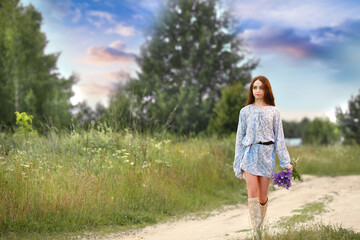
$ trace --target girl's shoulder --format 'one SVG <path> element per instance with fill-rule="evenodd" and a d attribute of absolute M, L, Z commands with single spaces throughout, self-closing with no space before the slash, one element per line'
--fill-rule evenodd
<path fill-rule="evenodd" d="M 251 105 L 249 105 L 251 104 L 247 105 L 242 108 L 241 107 L 240 113 L 248 113 L 249 110 Z"/>
<path fill-rule="evenodd" d="M 274 111 L 278 112 L 279 110 L 276 106 L 270 105 L 269 104 L 269 108 Z"/>
<path fill-rule="evenodd" d="M 270 105 L 269 109 L 270 107 L 270 113 L 271 111 L 273 115 L 277 117 L 280 117 L 280 109 L 278 107 Z"/>
<path fill-rule="evenodd" d="M 240 110 L 244 110 L 242 109 L 246 110 L 250 107 L 250 104 L 245 106 Z"/>

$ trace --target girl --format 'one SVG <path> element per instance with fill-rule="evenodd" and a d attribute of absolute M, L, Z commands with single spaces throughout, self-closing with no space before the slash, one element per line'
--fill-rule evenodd
<path fill-rule="evenodd" d="M 240 110 L 239 119 L 236 137 L 234 165 L 233 166 L 236 178 L 245 179 L 248 193 L 248 205 L 253 234 L 258 236 L 258 232 L 262 227 L 268 204 L 268 192 L 271 175 L 275 173 L 275 151 L 280 161 L 280 167 L 293 170 L 290 160 L 289 154 L 285 144 L 281 118 L 279 109 L 275 106 L 273 94 L 269 80 L 263 76 L 257 76 L 252 80 L 246 105 Z"/>

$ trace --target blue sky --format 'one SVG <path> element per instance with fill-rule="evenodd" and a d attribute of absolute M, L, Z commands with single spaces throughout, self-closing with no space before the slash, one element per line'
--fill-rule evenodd
<path fill-rule="evenodd" d="M 341 106 L 343 110 L 347 109 L 347 103 L 352 95 L 358 94 L 360 87 L 360 7 L 359 1 L 311 0 L 273 0 L 222 0 L 219 9 L 230 8 L 239 25 L 239 35 L 244 39 L 249 51 L 249 58 L 255 57 L 260 59 L 260 64 L 253 72 L 253 76 L 264 75 L 270 80 L 275 98 L 275 102 L 284 120 L 299 120 L 306 116 L 312 119 L 317 116 L 327 116 L 335 122 L 335 106 Z M 136 76 L 135 71 L 139 70 L 134 58 L 144 40 L 143 32 L 156 17 L 161 0 L 21 0 L 24 5 L 31 3 L 42 13 L 44 19 L 42 29 L 46 34 L 49 41 L 46 49 L 47 53 L 61 52 L 58 63 L 59 72 L 67 77 L 73 72 L 79 74 L 80 80 L 74 87 L 75 95 L 72 99 L 73 104 L 85 99 L 93 107 L 98 101 L 107 104 L 109 95 L 117 83 L 126 81 L 127 76 Z"/>

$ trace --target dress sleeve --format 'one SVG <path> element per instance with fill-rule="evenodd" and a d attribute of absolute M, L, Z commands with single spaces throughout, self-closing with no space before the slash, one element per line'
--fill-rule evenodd
<path fill-rule="evenodd" d="M 277 110 L 275 115 L 274 122 L 274 130 L 275 142 L 274 140 L 275 150 L 277 155 L 280 161 L 280 167 L 284 169 L 286 167 L 290 164 L 290 156 L 288 151 L 286 147 L 284 136 L 283 128 L 279 110 Z"/>
<path fill-rule="evenodd" d="M 235 150 L 234 167 L 233 165 L 235 173 L 240 173 L 241 171 L 240 166 L 241 160 L 242 162 L 242 157 L 245 146 L 242 143 L 242 141 L 246 133 L 246 118 L 243 109 L 241 109 L 239 114 L 239 118 L 236 136 Z"/>

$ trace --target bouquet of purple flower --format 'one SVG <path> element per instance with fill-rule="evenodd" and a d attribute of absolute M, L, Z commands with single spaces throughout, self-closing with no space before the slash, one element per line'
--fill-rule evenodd
<path fill-rule="evenodd" d="M 272 175 L 273 180 L 274 178 L 273 185 L 273 186 L 276 185 L 280 187 L 284 187 L 288 190 L 291 185 L 291 179 L 293 176 L 294 180 L 298 179 L 298 180 L 302 181 L 300 172 L 298 170 L 298 159 L 300 158 L 295 159 L 293 158 L 290 163 L 293 167 L 293 171 L 287 169 L 286 171 L 284 170 Z"/>
<path fill-rule="evenodd" d="M 273 185 L 278 185 L 280 187 L 284 187 L 288 190 L 291 185 L 291 179 L 293 172 L 291 170 L 288 170 L 284 171 L 280 171 L 279 173 L 275 174 L 272 175 L 273 179 L 274 177 Z"/>

